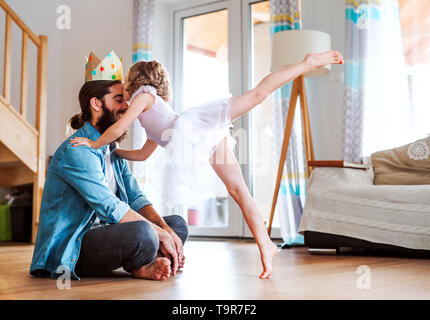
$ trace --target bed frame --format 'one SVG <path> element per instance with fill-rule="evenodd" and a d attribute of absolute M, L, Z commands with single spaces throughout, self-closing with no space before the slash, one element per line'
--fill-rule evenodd
<path fill-rule="evenodd" d="M 360 239 L 339 235 L 310 231 L 305 231 L 304 234 L 305 246 L 308 246 L 310 254 L 357 254 L 362 255 L 395 256 L 422 258 L 430 258 L 430 250 L 422 250 L 412 249 L 391 245 L 379 243 L 376 243 Z"/>

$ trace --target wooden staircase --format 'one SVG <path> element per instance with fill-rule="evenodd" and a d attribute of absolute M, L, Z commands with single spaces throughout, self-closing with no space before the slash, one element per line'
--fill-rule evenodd
<path fill-rule="evenodd" d="M 45 180 L 46 158 L 46 133 L 47 87 L 47 37 L 43 35 L 38 36 L 34 34 L 8 5 L 4 0 L 0 0 L 0 7 L 5 11 L 5 35 L 4 58 L 3 91 L 0 95 L 0 187 L 7 188 L 33 183 L 33 210 L 32 243 L 35 242 L 39 217 L 40 204 Z M 11 82 L 12 60 L 12 23 L 16 24 L 22 31 L 21 62 L 21 84 L 19 113 L 11 104 Z M 37 75 L 35 117 L 35 126 L 33 127 L 27 120 L 28 101 L 27 97 L 28 85 L 28 41 L 33 42 L 37 49 Z M 14 58 L 19 56 L 15 54 Z"/>

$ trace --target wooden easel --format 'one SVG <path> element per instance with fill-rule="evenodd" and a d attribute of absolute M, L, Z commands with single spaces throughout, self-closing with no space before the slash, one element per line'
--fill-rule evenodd
<path fill-rule="evenodd" d="M 277 201 L 285 163 L 290 139 L 297 102 L 297 99 L 300 95 L 300 100 L 302 120 L 302 124 L 304 135 L 304 141 L 306 156 L 306 162 L 314 160 L 314 152 L 311 132 L 307 99 L 304 79 L 303 75 L 294 80 L 293 83 L 288 113 L 285 127 L 284 136 L 280 159 L 277 177 L 273 199 L 268 227 L 268 233 L 270 237 L 273 219 Z M 309 177 L 311 169 L 307 164 L 306 172 L 308 177 Z"/>

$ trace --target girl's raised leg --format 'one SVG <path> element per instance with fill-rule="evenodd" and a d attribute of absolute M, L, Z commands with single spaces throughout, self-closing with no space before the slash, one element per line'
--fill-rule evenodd
<path fill-rule="evenodd" d="M 236 120 L 237 118 L 246 113 L 261 103 L 273 92 L 290 81 L 305 73 L 322 67 L 329 64 L 343 64 L 343 59 L 340 53 L 336 51 L 328 51 L 322 53 L 312 54 L 308 54 L 301 63 L 289 66 L 281 70 L 272 73 L 267 76 L 253 89 L 239 96 L 233 97 L 231 101 L 231 117 L 232 121 Z"/>
<path fill-rule="evenodd" d="M 225 185 L 229 193 L 239 206 L 248 225 L 257 243 L 260 252 L 261 260 L 263 267 L 263 271 L 259 277 L 263 279 L 269 277 L 272 272 L 272 261 L 278 250 L 277 246 L 271 241 L 264 224 L 262 216 L 255 201 L 250 195 L 244 180 L 237 160 L 234 154 L 228 146 L 225 138 L 218 147 L 210 160 L 212 166 L 216 173 Z"/>

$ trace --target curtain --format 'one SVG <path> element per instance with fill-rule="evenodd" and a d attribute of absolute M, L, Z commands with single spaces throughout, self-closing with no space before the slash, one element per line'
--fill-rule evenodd
<path fill-rule="evenodd" d="M 305 198 L 306 169 L 303 133 L 301 123 L 300 112 L 296 112 L 288 149 L 287 157 L 278 197 L 276 212 L 280 220 L 281 231 L 281 235 L 286 245 L 299 244 L 304 244 L 303 236 L 298 234 L 298 230 L 302 214 L 302 211 Z M 301 29 L 301 13 L 299 0 L 270 0 L 271 24 L 271 35 L 277 32 L 288 30 Z M 292 81 L 273 93 L 272 98 L 272 104 L 273 124 L 275 149 L 275 159 L 280 159 L 286 119 L 289 107 L 289 103 L 292 86 Z"/>
<path fill-rule="evenodd" d="M 428 102 L 430 97 L 430 93 L 428 89 L 428 76 L 430 72 L 430 36 L 428 22 L 428 14 L 430 11 L 430 0 L 399 0 L 400 16 L 402 29 L 405 58 L 408 72 L 409 98 L 411 106 L 411 110 L 413 127 L 413 140 L 421 139 L 430 135 L 428 120 L 430 117 L 430 108 L 428 108 Z"/>
<path fill-rule="evenodd" d="M 344 160 L 359 162 L 365 157 L 369 156 L 374 152 L 395 147 L 409 143 L 412 137 L 412 125 L 408 95 L 408 86 L 400 22 L 399 9 L 397 0 L 346 0 L 346 43 L 344 56 L 345 62 L 344 103 L 344 139 L 343 144 Z"/>
<path fill-rule="evenodd" d="M 147 61 L 151 59 L 152 39 L 153 29 L 152 31 L 153 17 L 155 4 L 155 0 L 133 0 L 133 49 L 132 62 L 134 63 L 138 61 L 145 60 Z"/>
<path fill-rule="evenodd" d="M 153 28 L 152 30 L 155 2 L 155 0 L 133 0 L 133 49 L 132 60 L 133 64 L 143 60 L 148 61 L 152 59 L 152 42 Z M 132 166 L 133 174 L 142 190 L 155 207 L 158 213 L 164 215 L 164 209 L 161 205 L 161 178 L 162 168 L 158 168 L 157 164 L 160 157 L 161 148 L 159 146 L 154 153 L 145 161 L 136 161 L 132 162 Z M 132 149 L 141 149 L 147 138 L 145 130 L 141 126 L 138 120 L 133 123 L 132 132 Z"/>

